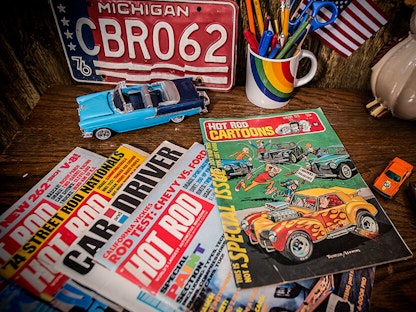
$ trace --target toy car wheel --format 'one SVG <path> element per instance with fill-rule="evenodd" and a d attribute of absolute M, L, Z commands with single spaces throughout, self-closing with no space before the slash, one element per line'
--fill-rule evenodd
<path fill-rule="evenodd" d="M 289 156 L 290 162 L 292 163 L 296 163 L 297 162 L 297 158 L 296 158 L 295 154 L 291 153 Z"/>
<path fill-rule="evenodd" d="M 310 258 L 313 252 L 313 245 L 312 241 L 309 236 L 306 232 L 296 231 L 291 234 L 288 239 L 283 253 L 289 259 L 296 262 L 306 261 Z"/>
<path fill-rule="evenodd" d="M 366 211 L 359 211 L 356 218 L 357 226 L 358 228 L 368 232 L 377 233 L 378 233 L 379 229 L 378 223 L 372 215 Z"/>
<path fill-rule="evenodd" d="M 341 179 L 350 179 L 353 175 L 353 171 L 351 167 L 346 163 L 341 163 L 338 168 L 338 177 Z"/>
<path fill-rule="evenodd" d="M 186 116 L 178 116 L 173 118 L 170 120 L 174 123 L 179 123 L 183 121 L 185 117 Z"/>
<path fill-rule="evenodd" d="M 94 137 L 100 140 L 105 140 L 109 139 L 112 135 L 113 134 L 112 130 L 111 130 L 107 128 L 102 128 L 94 131 Z"/>

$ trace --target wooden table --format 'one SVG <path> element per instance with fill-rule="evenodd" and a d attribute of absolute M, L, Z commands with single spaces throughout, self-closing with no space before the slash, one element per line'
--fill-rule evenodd
<path fill-rule="evenodd" d="M 106 141 L 82 138 L 77 124 L 78 120 L 75 97 L 110 88 L 102 85 L 80 85 L 76 86 L 53 86 L 47 90 L 36 107 L 15 137 L 12 143 L 0 156 L 0 213 L 9 207 L 33 186 L 76 146 L 80 146 L 108 157 L 121 143 L 128 143 L 150 152 L 164 140 L 169 140 L 184 147 L 190 147 L 193 142 L 202 142 L 198 120 L 199 116 L 190 117 L 180 124 L 168 124 L 117 135 Z M 348 151 L 365 181 L 370 185 L 376 177 L 393 157 L 399 156 L 416 166 L 416 123 L 393 118 L 380 120 L 373 119 L 365 109 L 365 104 L 372 100 L 371 94 L 344 90 L 299 88 L 288 105 L 279 110 L 267 110 L 256 107 L 247 100 L 243 87 L 237 87 L 229 93 L 208 92 L 211 100 L 209 111 L 204 117 L 235 117 L 273 113 L 284 111 L 321 107 Z M 372 311 L 408 311 L 416 307 L 416 259 L 378 266 L 372 297 Z M 411 207 L 404 186 L 392 200 L 377 197 L 401 235 L 413 252 L 416 252 L 416 207 Z M 408 181 L 416 181 L 415 172 Z"/>

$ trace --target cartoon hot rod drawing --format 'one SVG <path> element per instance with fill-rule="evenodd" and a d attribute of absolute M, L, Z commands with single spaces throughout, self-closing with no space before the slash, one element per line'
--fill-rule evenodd
<path fill-rule="evenodd" d="M 327 239 L 337 238 L 350 232 L 367 237 L 372 237 L 377 235 L 379 227 L 375 217 L 377 209 L 358 194 L 358 190 L 334 186 L 330 188 L 314 188 L 295 192 L 291 196 L 289 202 L 280 202 L 266 203 L 266 210 L 250 214 L 242 220 L 241 227 L 248 237 L 252 244 L 258 244 L 268 252 L 278 251 L 287 258 L 296 262 L 302 262 L 308 260 L 312 255 L 314 248 L 314 244 Z"/>

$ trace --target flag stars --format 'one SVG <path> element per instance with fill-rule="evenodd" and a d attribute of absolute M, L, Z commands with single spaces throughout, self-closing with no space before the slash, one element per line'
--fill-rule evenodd
<path fill-rule="evenodd" d="M 63 26 L 67 26 L 68 28 L 69 24 L 69 20 L 64 17 L 61 19 L 61 22 Z"/>
<path fill-rule="evenodd" d="M 68 39 L 73 39 L 73 32 L 71 32 L 67 29 L 64 33 L 64 34 L 67 40 Z"/>
<path fill-rule="evenodd" d="M 76 49 L 76 45 L 71 42 L 68 44 L 68 48 L 71 50 L 69 51 L 75 51 Z"/>
<path fill-rule="evenodd" d="M 66 7 L 61 4 L 60 3 L 57 7 L 58 11 L 61 13 L 66 13 Z"/>
<path fill-rule="evenodd" d="M 351 0 L 342 0 L 336 1 L 338 0 L 334 1 L 333 1 L 336 6 L 337 6 L 338 10 L 342 11 L 343 10 L 350 4 Z"/>

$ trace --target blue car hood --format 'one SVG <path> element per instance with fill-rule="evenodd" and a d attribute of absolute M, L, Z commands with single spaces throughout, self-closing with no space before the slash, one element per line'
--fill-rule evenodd
<path fill-rule="evenodd" d="M 78 112 L 79 112 L 80 122 L 86 121 L 90 119 L 107 115 L 112 115 L 113 111 L 110 105 L 112 105 L 108 102 L 109 96 L 110 91 L 105 91 L 83 96 L 81 96 L 76 99 L 79 105 Z"/>
<path fill-rule="evenodd" d="M 331 161 L 335 161 L 340 159 L 341 160 L 347 158 L 348 158 L 348 154 L 344 154 L 345 153 L 341 154 L 330 154 L 322 156 L 318 158 L 314 158 L 313 161 L 315 163 L 326 163 Z"/>

